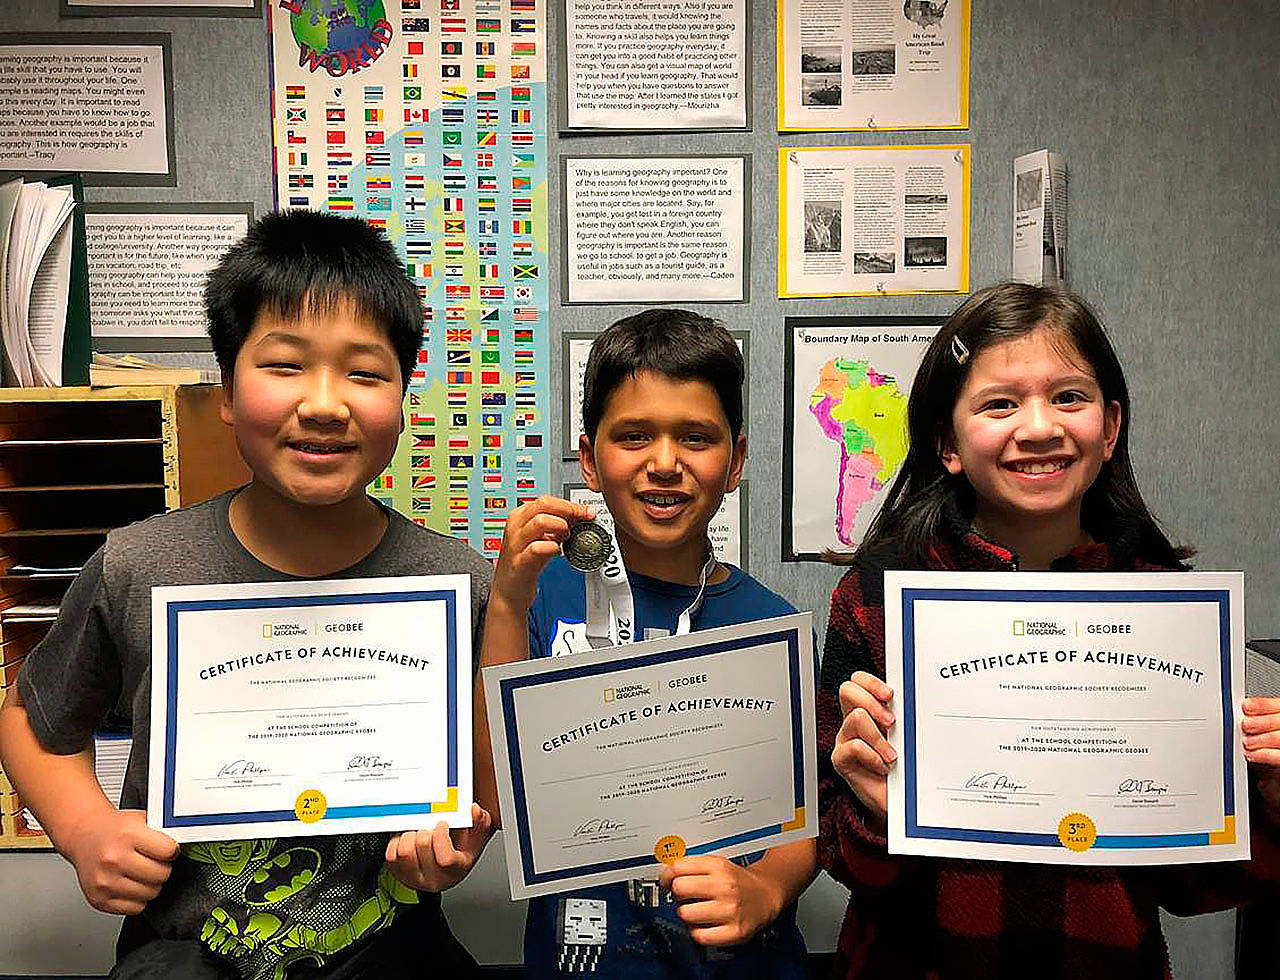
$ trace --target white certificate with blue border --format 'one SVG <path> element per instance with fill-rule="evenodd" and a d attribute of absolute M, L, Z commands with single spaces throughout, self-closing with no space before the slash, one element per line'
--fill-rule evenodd
<path fill-rule="evenodd" d="M 469 826 L 472 798 L 470 576 L 450 575 L 155 588 L 152 594 L 152 701 L 147 824 L 182 842 L 427 828 L 444 819 L 452 826 Z"/>
<path fill-rule="evenodd" d="M 885 578 L 887 681 L 895 693 L 890 741 L 899 756 L 889 775 L 889 850 L 896 853 L 1066 864 L 1125 865 L 1241 860 L 1249 857 L 1247 777 L 1240 730 L 1243 683 L 1243 576 L 1239 573 L 997 573 L 887 572 Z"/>
<path fill-rule="evenodd" d="M 518 899 L 633 878 L 656 878 L 661 862 L 687 854 L 715 853 L 730 857 L 817 835 L 812 617 L 806 613 L 551 658 L 485 668 L 484 679 L 512 897 Z"/>

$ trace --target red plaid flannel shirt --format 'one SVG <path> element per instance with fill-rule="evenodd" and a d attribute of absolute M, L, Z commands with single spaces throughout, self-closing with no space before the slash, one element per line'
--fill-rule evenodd
<path fill-rule="evenodd" d="M 1001 978 L 1167 980 L 1171 975 L 1157 909 L 1183 916 L 1233 907 L 1255 898 L 1280 894 L 1280 836 L 1264 813 L 1260 798 L 1251 790 L 1253 858 L 1250 862 L 1145 868 L 1074 867 L 888 855 L 885 837 L 869 828 L 864 807 L 831 765 L 830 758 L 842 719 L 837 688 L 859 669 L 884 677 L 883 570 L 907 567 L 901 558 L 863 559 L 843 577 L 833 594 L 817 701 L 820 830 L 819 863 L 852 892 L 838 942 L 835 976 L 854 980 L 949 980 Z M 953 570 L 1014 570 L 1014 555 L 980 536 L 954 513 L 928 567 Z M 1136 533 L 1112 542 L 1082 546 L 1055 562 L 1054 571 L 1153 570 L 1135 555 Z"/>

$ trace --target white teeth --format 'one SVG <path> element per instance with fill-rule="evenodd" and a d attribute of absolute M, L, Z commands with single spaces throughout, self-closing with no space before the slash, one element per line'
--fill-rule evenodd
<path fill-rule="evenodd" d="M 342 452 L 344 447 L 340 445 L 330 444 L 297 443 L 297 447 L 303 451 L 315 454 L 329 454 Z"/>
<path fill-rule="evenodd" d="M 1052 473 L 1063 469 L 1068 465 L 1067 461 L 1053 461 L 1055 462 L 1031 463 L 1027 463 L 1015 464 L 1013 467 L 1016 471 L 1032 475 Z"/>
<path fill-rule="evenodd" d="M 668 506 L 680 503 L 682 498 L 674 496 L 644 495 L 643 499 L 647 502 L 659 506 Z"/>

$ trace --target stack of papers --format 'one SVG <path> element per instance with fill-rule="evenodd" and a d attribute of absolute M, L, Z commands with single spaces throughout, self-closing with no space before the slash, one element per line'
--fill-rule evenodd
<path fill-rule="evenodd" d="M 72 259 L 74 195 L 71 186 L 50 186 L 42 182 L 26 182 L 18 178 L 0 186 L 0 335 L 4 345 L 6 382 L 23 387 L 62 385 L 62 365 Z"/>

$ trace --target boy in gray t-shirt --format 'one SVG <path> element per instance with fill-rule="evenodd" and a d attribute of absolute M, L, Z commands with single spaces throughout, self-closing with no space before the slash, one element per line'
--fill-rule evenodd
<path fill-rule="evenodd" d="M 474 806 L 472 829 L 450 831 L 444 826 L 397 835 L 368 834 L 179 845 L 145 823 L 150 716 L 151 589 L 156 586 L 455 573 L 471 576 L 471 621 L 476 651 L 491 577 L 490 564 L 461 542 L 417 527 L 369 498 L 364 488 L 390 461 L 403 425 L 400 403 L 422 337 L 422 307 L 389 242 L 360 220 L 308 212 L 269 213 L 221 260 L 206 289 L 209 330 L 224 378 L 223 418 L 232 428 L 253 480 L 240 490 L 111 533 L 67 593 L 57 622 L 20 671 L 17 688 L 0 709 L 0 750 L 5 770 L 60 852 L 74 865 L 86 899 L 98 910 L 127 915 L 112 977 L 395 977 L 421 974 L 423 957 L 463 975 L 476 966 L 451 936 L 441 914 L 438 892 L 464 878 L 490 836 L 490 815 Z M 92 733 L 111 714 L 131 722 L 134 738 L 119 809 L 104 797 L 92 773 Z"/>

